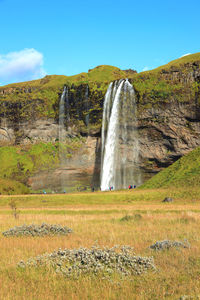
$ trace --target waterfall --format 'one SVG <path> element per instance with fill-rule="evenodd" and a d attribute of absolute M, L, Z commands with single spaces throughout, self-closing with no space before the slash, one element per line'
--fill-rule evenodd
<path fill-rule="evenodd" d="M 89 94 L 89 88 L 87 84 L 85 92 L 85 111 L 86 109 L 85 123 L 88 129 L 89 123 L 89 102 L 88 98 Z"/>
<path fill-rule="evenodd" d="M 102 144 L 101 159 L 101 190 L 108 190 L 111 185 L 115 189 L 126 188 L 130 185 L 136 185 L 140 184 L 141 177 L 139 167 L 139 148 L 137 128 L 135 93 L 133 88 L 127 79 L 125 80 L 120 80 L 110 84 L 106 93 L 105 97 L 103 110 L 102 131 L 101 140 Z"/>
<path fill-rule="evenodd" d="M 114 83 L 110 83 L 110 84 L 107 90 L 104 101 L 103 112 L 102 124 L 101 139 L 102 146 L 101 157 L 101 170 L 103 169 L 103 165 L 104 151 L 105 149 L 104 144 L 105 146 L 106 129 L 108 126 L 110 114 L 109 115 L 110 106 L 109 108 L 110 104 L 112 98 L 111 95 L 113 84 Z"/>
<path fill-rule="evenodd" d="M 68 89 L 65 85 L 61 97 L 59 107 L 59 153 L 61 165 L 63 165 L 65 162 L 65 156 L 64 145 L 66 137 L 66 127 L 65 123 L 67 119 L 68 122 L 70 118 L 69 115 L 69 106 L 68 93 Z M 66 111 L 67 109 L 67 113 Z"/>

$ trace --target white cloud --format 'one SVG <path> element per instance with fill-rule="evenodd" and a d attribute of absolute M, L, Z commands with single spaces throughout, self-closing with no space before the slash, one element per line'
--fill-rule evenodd
<path fill-rule="evenodd" d="M 148 68 L 150 67 L 146 66 L 142 69 L 142 72 L 147 71 L 150 69 Z"/>
<path fill-rule="evenodd" d="M 183 56 L 191 55 L 191 53 L 187 53 L 187 54 L 182 55 L 180 58 L 185 57 Z"/>
<path fill-rule="evenodd" d="M 46 73 L 43 68 L 43 54 L 32 48 L 30 49 L 26 49 L 16 52 L 11 52 L 4 55 L 0 55 L 0 82 L 4 84 L 8 83 L 24 81 L 40 78 L 46 75 Z"/>

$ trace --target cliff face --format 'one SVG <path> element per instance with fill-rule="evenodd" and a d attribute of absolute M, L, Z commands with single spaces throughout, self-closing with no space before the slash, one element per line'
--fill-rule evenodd
<path fill-rule="evenodd" d="M 151 72 L 139 73 L 137 78 L 132 81 L 137 93 L 138 99 L 138 107 L 139 131 L 141 150 L 141 155 L 144 169 L 155 172 L 155 171 L 167 166 L 189 151 L 200 145 L 200 58 L 197 54 L 194 61 L 187 61 L 185 57 L 182 62 L 178 60 L 170 63 Z"/>
<path fill-rule="evenodd" d="M 161 168 L 168 166 L 183 155 L 189 151 L 200 145 L 200 126 L 198 114 L 199 107 L 194 104 L 196 103 L 181 103 L 173 102 L 175 103 L 165 104 L 155 108 L 147 109 L 139 120 L 140 150 L 144 169 L 148 170 L 157 171 Z"/>
<path fill-rule="evenodd" d="M 68 162 L 68 169 L 72 169 L 76 177 L 85 171 L 98 186 L 100 163 L 100 142 L 102 113 L 104 96 L 109 82 L 121 78 L 128 77 L 136 92 L 141 165 L 144 175 L 144 179 L 170 164 L 189 151 L 200 145 L 200 54 L 195 54 L 175 61 L 152 71 L 138 74 L 131 70 L 123 71 L 113 67 L 101 66 L 89 71 L 72 77 L 60 76 L 47 76 L 41 80 L 2 87 L 0 89 L 0 99 L 1 103 L 0 112 L 0 142 L 1 146 L 7 145 L 32 144 L 41 141 L 45 143 L 50 142 L 56 142 L 58 138 L 59 101 L 65 84 L 68 88 L 68 108 L 70 120 L 66 121 L 68 139 L 80 135 L 85 137 L 85 143 Z M 32 185 L 38 180 L 34 176 L 30 181 Z"/>

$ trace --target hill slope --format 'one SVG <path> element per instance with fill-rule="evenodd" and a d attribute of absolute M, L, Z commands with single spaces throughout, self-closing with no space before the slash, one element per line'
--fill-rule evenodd
<path fill-rule="evenodd" d="M 200 105 L 200 53 L 195 53 L 172 61 L 167 64 L 150 71 L 147 71 L 132 75 L 132 83 L 137 93 L 139 102 L 143 108 L 150 107 L 154 104 L 161 102 L 168 103 L 176 102 L 183 103 L 187 101 L 191 102 L 195 100 L 198 105 Z"/>
<path fill-rule="evenodd" d="M 68 86 L 66 99 L 68 104 L 67 110 L 70 118 L 65 118 L 65 123 L 67 130 L 67 144 L 68 150 L 67 154 L 73 162 L 70 162 L 72 169 L 76 170 L 79 177 L 86 168 L 89 175 L 99 181 L 101 162 L 101 154 L 100 141 L 102 121 L 102 114 L 105 92 L 110 82 L 117 79 L 128 77 L 135 90 L 137 107 L 138 125 L 137 125 L 140 148 L 140 167 L 144 172 L 144 180 L 171 164 L 182 156 L 200 145 L 200 52 L 177 59 L 157 69 L 137 74 L 134 70 L 123 71 L 118 68 L 106 65 L 99 66 L 85 73 L 81 73 L 73 76 L 51 75 L 38 80 L 8 85 L 0 88 L 0 178 L 16 180 L 25 184 L 29 183 L 28 178 L 41 171 L 46 171 L 59 165 L 59 159 L 57 143 L 59 138 L 59 104 L 64 85 Z M 77 165 L 76 159 L 80 154 L 79 150 L 83 153 L 84 163 Z M 171 173 L 163 184 L 171 184 L 172 175 Z M 157 187 L 162 180 L 158 179 Z M 73 140 L 77 140 L 75 146 Z"/>
<path fill-rule="evenodd" d="M 33 118 L 33 112 L 34 114 L 34 119 L 45 118 L 52 118 L 57 119 L 58 115 L 59 101 L 64 85 L 68 86 L 69 92 L 69 96 L 72 109 L 70 112 L 74 119 L 80 119 L 80 115 L 84 111 L 85 104 L 82 104 L 82 99 L 84 100 L 87 86 L 89 90 L 90 106 L 90 115 L 94 114 L 93 123 L 99 120 L 99 116 L 96 118 L 97 111 L 101 110 L 103 99 L 108 86 L 110 82 L 119 79 L 133 76 L 137 72 L 132 70 L 120 70 L 119 68 L 107 65 L 102 65 L 88 71 L 88 73 L 81 73 L 73 76 L 55 75 L 48 75 L 41 79 L 31 81 L 9 84 L 5 86 L 0 86 L 0 116 L 9 116 L 9 119 L 16 118 L 16 110 L 18 115 L 17 118 L 23 120 L 29 120 Z M 12 108 L 15 112 L 11 113 Z M 14 115 L 11 118 L 10 114 Z"/>
<path fill-rule="evenodd" d="M 181 158 L 170 166 L 159 173 L 153 177 L 140 187 L 143 188 L 156 188 L 165 187 L 192 186 L 199 186 L 200 184 L 200 146 Z"/>
<path fill-rule="evenodd" d="M 63 89 L 64 84 L 69 86 L 73 85 L 77 86 L 83 84 L 89 84 L 90 88 L 94 88 L 96 83 L 102 83 L 107 84 L 114 80 L 129 77 L 137 72 L 132 70 L 127 70 L 123 71 L 116 67 L 107 65 L 101 65 L 89 70 L 88 69 L 88 73 L 84 72 L 76 75 L 71 76 L 59 75 L 48 75 L 41 79 L 23 82 L 9 84 L 4 86 L 0 86 L 0 93 L 4 98 L 8 98 L 5 96 L 8 95 L 10 100 L 15 100 L 15 98 L 12 99 L 13 92 L 16 92 L 19 99 L 22 93 L 26 94 L 31 92 L 33 94 L 29 95 L 29 96 L 34 98 L 34 94 L 37 94 L 37 92 L 47 89 L 59 91 L 59 89 Z"/>

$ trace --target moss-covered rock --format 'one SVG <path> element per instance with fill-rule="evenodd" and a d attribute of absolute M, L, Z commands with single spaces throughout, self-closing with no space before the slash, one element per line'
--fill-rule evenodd
<path fill-rule="evenodd" d="M 2 167 L 0 171 L 0 178 L 9 178 L 27 184 L 27 178 L 41 170 L 46 171 L 59 165 L 58 148 L 57 142 L 59 135 L 59 104 L 64 85 L 68 87 L 68 112 L 70 116 L 66 122 L 68 140 L 67 145 L 73 144 L 74 138 L 80 139 L 80 136 L 90 137 L 94 139 L 93 144 L 89 145 L 85 155 L 96 156 L 95 160 L 91 160 L 91 165 L 87 164 L 87 168 L 99 173 L 100 165 L 100 138 L 104 97 L 109 83 L 120 78 L 128 78 L 134 87 L 136 94 L 141 167 L 145 174 L 144 179 L 168 166 L 190 150 L 200 145 L 199 133 L 200 125 L 200 53 L 195 53 L 178 59 L 156 69 L 138 74 L 132 70 L 123 71 L 118 68 L 110 66 L 99 66 L 87 72 L 73 76 L 51 75 L 34 81 L 11 84 L 0 88 L 0 118 L 1 122 L 0 135 L 0 163 Z M 67 158 L 77 155 L 79 148 L 69 146 L 66 152 Z M 7 145 L 16 145 L 14 148 L 3 148 Z M 78 168 L 76 164 L 71 168 Z"/>
<path fill-rule="evenodd" d="M 29 145 L 25 145 L 11 146 L 0 147 L 0 166 L 1 164 L 0 173 L 0 178 L 12 180 L 16 180 L 26 185 L 28 184 L 28 178 L 38 172 L 45 171 L 50 171 L 54 169 L 60 165 L 59 155 L 59 151 L 65 152 L 66 159 L 70 158 L 81 146 L 84 142 L 84 138 L 74 138 L 68 140 L 68 143 L 60 145 L 57 143 L 41 143 Z"/>

